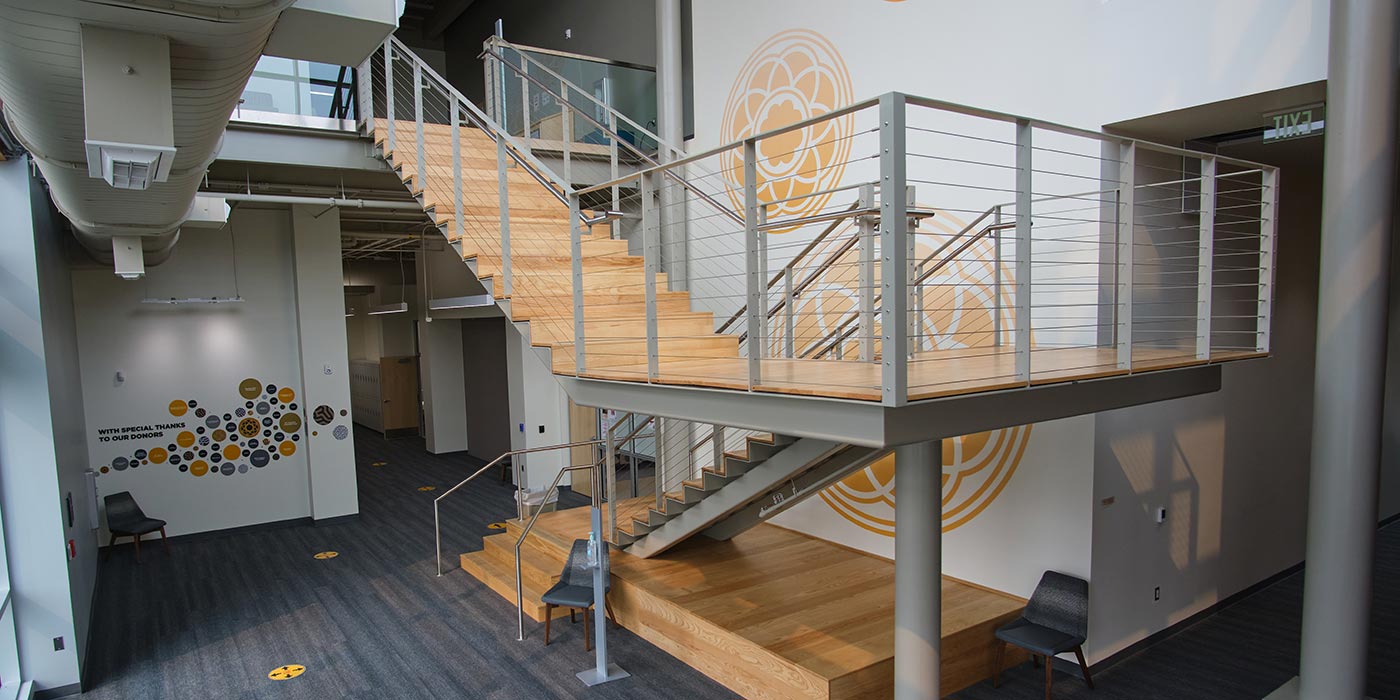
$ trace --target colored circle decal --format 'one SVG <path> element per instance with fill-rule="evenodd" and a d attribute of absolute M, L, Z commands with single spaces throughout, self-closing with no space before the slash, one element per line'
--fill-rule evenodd
<path fill-rule="evenodd" d="M 227 432 L 223 429 L 217 429 L 212 433 L 212 437 L 214 441 L 221 442 L 227 439 Z"/>
<path fill-rule="evenodd" d="M 343 425 L 337 425 L 333 431 L 333 435 L 336 440 L 345 440 L 349 435 L 349 429 Z"/>
<path fill-rule="evenodd" d="M 257 403 L 255 410 L 258 415 L 265 415 L 269 412 L 271 408 L 268 402 L 263 401 Z"/>
<path fill-rule="evenodd" d="M 282 387 L 277 393 L 277 398 L 284 403 L 291 403 L 295 398 L 295 391 L 288 387 Z"/>
<path fill-rule="evenodd" d="M 284 441 L 279 444 L 278 449 L 279 453 L 284 456 L 290 456 L 295 453 L 296 449 L 295 443 L 288 441 Z"/>
<path fill-rule="evenodd" d="M 260 381 L 254 378 L 249 378 L 242 381 L 239 385 L 238 391 L 241 396 L 246 399 L 253 399 L 260 395 L 262 391 L 262 385 Z"/>
<path fill-rule="evenodd" d="M 279 423 L 280 428 L 287 433 L 294 433 L 300 430 L 302 425 L 301 419 L 299 415 L 295 413 L 286 413 L 280 418 Z"/>
<path fill-rule="evenodd" d="M 149 450 L 148 457 L 152 463 L 161 464 L 165 462 L 169 456 L 166 449 L 160 447 L 156 447 Z"/>
<path fill-rule="evenodd" d="M 236 469 L 235 465 L 229 462 L 224 462 L 220 468 L 220 472 L 224 475 L 230 475 L 234 473 Z"/>
<path fill-rule="evenodd" d="M 197 477 L 203 477 L 209 470 L 209 466 L 204 460 L 196 460 L 189 465 L 189 473 Z"/>
<path fill-rule="evenodd" d="M 185 415 L 189 408 L 188 404 L 184 401 L 178 399 L 170 402 L 168 409 L 171 415 L 178 417 Z"/>
<path fill-rule="evenodd" d="M 252 450 L 249 459 L 253 466 L 259 468 L 266 466 L 270 460 L 270 454 L 265 450 L 262 449 Z"/>
<path fill-rule="evenodd" d="M 245 417 L 238 424 L 238 432 L 245 438 L 251 438 L 257 436 L 261 430 L 260 422 L 255 417 Z"/>
<path fill-rule="evenodd" d="M 188 448 L 194 445 L 196 441 L 194 433 L 187 431 L 181 431 L 176 438 L 176 443 L 182 448 Z"/>
<path fill-rule="evenodd" d="M 334 411 L 330 406 L 323 404 L 316 407 L 313 411 L 312 417 L 315 422 L 320 425 L 328 425 L 334 420 Z"/>
<path fill-rule="evenodd" d="M 205 418 L 204 424 L 206 428 L 213 429 L 218 428 L 221 423 L 221 421 L 219 417 L 215 415 L 210 415 Z"/>
<path fill-rule="evenodd" d="M 223 451 L 223 458 L 229 460 L 237 460 L 241 455 L 241 449 L 236 445 L 231 444 L 225 447 Z"/>
<path fill-rule="evenodd" d="M 304 666 L 297 664 L 291 664 L 278 667 L 269 672 L 268 678 L 275 681 L 283 681 L 295 678 L 303 674 L 305 670 Z"/>
<path fill-rule="evenodd" d="M 123 456 L 119 456 L 112 460 L 112 467 L 118 471 L 123 471 L 128 468 L 129 462 L 127 458 Z"/>

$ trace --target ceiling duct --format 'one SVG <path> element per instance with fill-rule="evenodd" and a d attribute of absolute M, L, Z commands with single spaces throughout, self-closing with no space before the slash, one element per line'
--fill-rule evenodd
<path fill-rule="evenodd" d="M 103 179 L 114 188 L 145 190 L 154 182 L 166 182 L 175 157 L 169 41 L 166 37 L 83 25 L 81 29 L 81 64 L 86 135 L 85 146 L 89 176 Z"/>

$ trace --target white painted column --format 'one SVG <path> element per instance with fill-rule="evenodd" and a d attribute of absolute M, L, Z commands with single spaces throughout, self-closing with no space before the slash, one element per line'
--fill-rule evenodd
<path fill-rule="evenodd" d="M 305 451 L 309 470 L 310 509 L 313 519 L 320 520 L 359 513 L 353 431 L 338 439 L 332 427 L 318 425 L 312 418 L 316 407 L 326 405 L 338 416 L 341 410 L 350 410 L 350 397 L 340 238 L 340 222 L 338 209 L 325 210 L 322 206 L 298 205 L 292 207 L 294 280 L 299 359 L 302 381 L 299 398 L 304 425 L 301 449 Z"/>
<path fill-rule="evenodd" d="M 895 700 L 935 700 L 940 697 L 941 603 L 941 523 L 942 519 L 941 442 L 934 440 L 897 447 L 895 453 L 896 468 L 895 609 Z"/>

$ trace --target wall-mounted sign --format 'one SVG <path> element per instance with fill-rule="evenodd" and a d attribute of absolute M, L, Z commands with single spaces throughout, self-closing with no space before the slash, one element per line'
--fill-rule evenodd
<path fill-rule="evenodd" d="M 1310 136 L 1321 135 L 1325 124 L 1325 104 L 1317 103 L 1263 115 L 1270 125 L 1266 126 L 1263 136 L 1263 142 L 1268 143 Z"/>

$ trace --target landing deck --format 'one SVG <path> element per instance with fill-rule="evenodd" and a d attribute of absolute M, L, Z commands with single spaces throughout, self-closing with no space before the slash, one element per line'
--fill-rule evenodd
<path fill-rule="evenodd" d="M 621 552 L 614 555 L 612 604 L 624 626 L 747 698 L 888 698 L 893 690 L 894 566 L 891 562 L 771 525 L 761 525 L 727 542 L 695 538 L 658 557 L 644 560 Z M 1025 603 L 1022 599 L 945 577 L 943 581 L 943 693 L 951 693 L 988 676 L 992 669 L 994 628 L 1017 615 Z M 528 541 L 535 552 L 552 552 L 561 567 L 569 542 L 587 533 L 586 507 L 542 515 Z M 514 522 L 505 538 L 514 541 L 519 529 Z M 1006 664 L 1018 663 L 1024 658 L 1009 652 Z"/>

